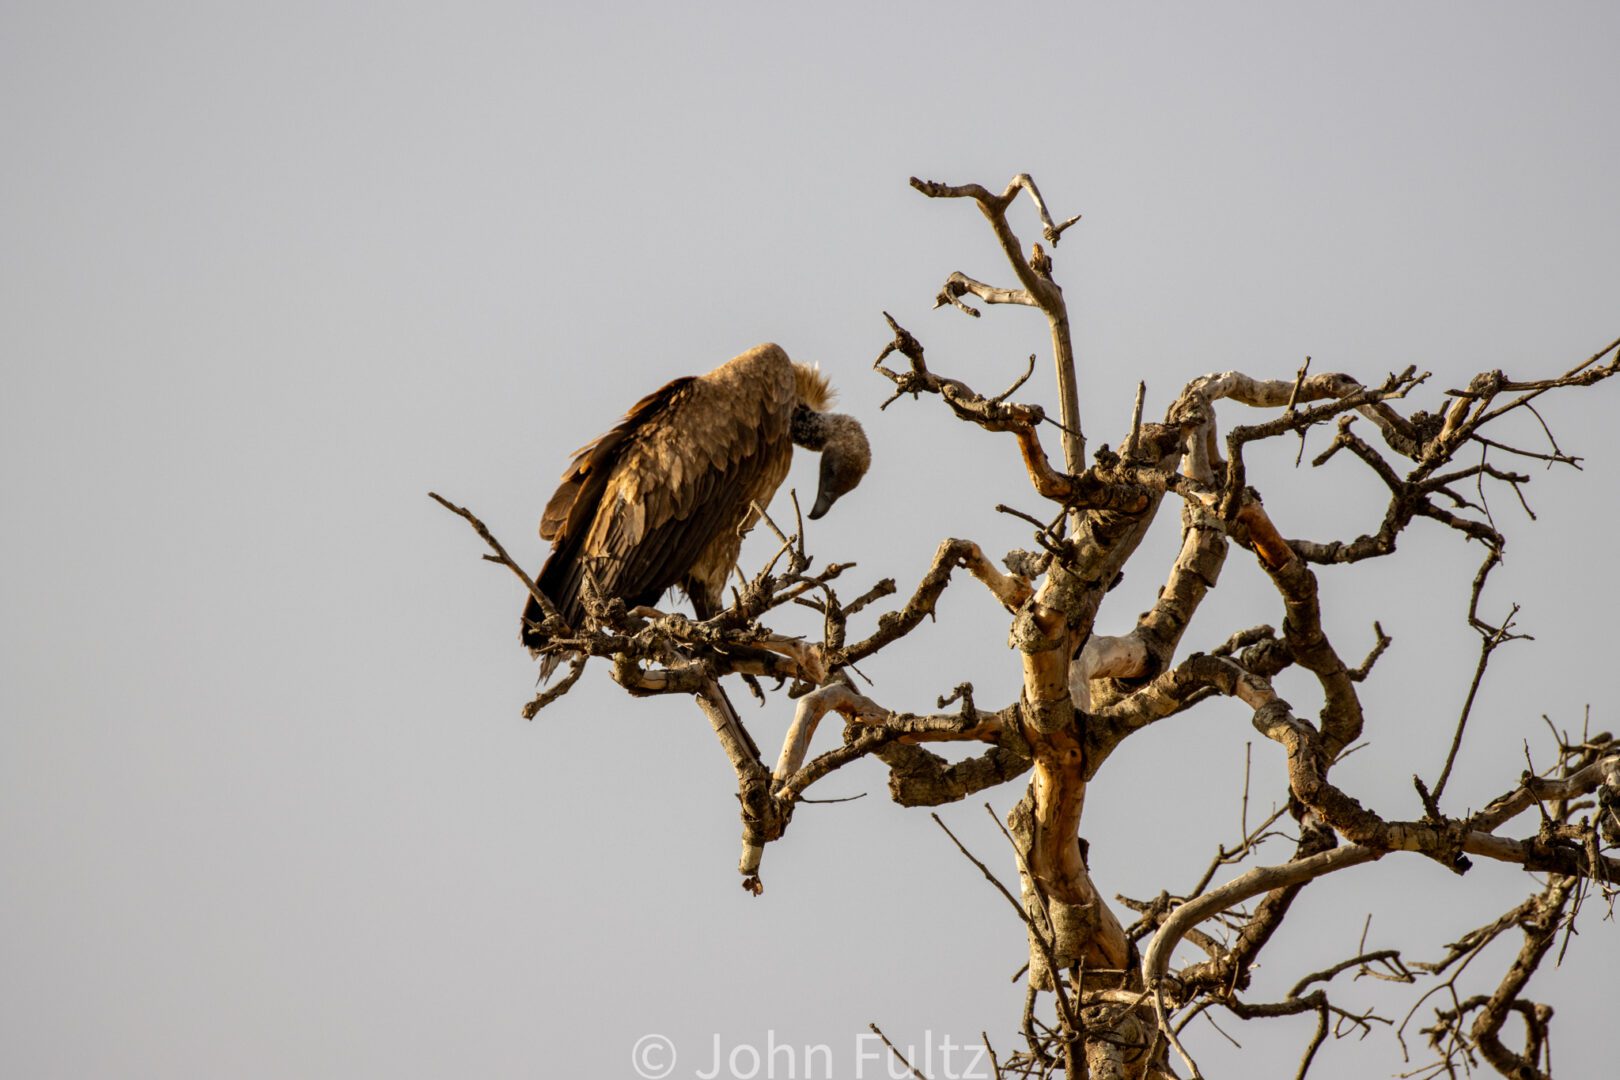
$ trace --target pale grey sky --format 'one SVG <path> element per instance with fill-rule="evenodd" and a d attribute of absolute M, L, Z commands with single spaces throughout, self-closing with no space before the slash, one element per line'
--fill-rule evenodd
<path fill-rule="evenodd" d="M 98 4 L 0 3 L 0 362 L 0 477 L 0 867 L 0 1073 L 21 1077 L 627 1077 L 637 1037 L 669 1035 L 687 1078 L 722 1044 L 829 1044 L 841 1078 L 870 1019 L 903 1044 L 990 1036 L 1009 1047 L 1021 1004 L 1022 928 L 923 813 L 893 807 L 875 764 L 845 771 L 825 794 L 872 793 L 855 804 L 806 808 L 766 858 L 762 899 L 737 888 L 734 783 L 704 721 L 682 701 L 629 701 L 599 672 L 532 725 L 518 718 L 535 670 L 515 642 L 520 593 L 426 490 L 472 505 L 525 561 L 544 558 L 533 524 L 567 456 L 647 390 L 769 339 L 828 370 L 875 443 L 874 472 L 811 535 L 814 552 L 908 586 L 943 536 L 969 536 L 997 554 L 1029 539 L 994 503 L 1033 506 L 1011 445 L 909 400 L 878 413 L 889 386 L 868 371 L 890 310 L 924 340 L 936 365 L 989 391 L 1005 385 L 1046 337 L 1038 317 L 1003 308 L 976 322 L 929 306 L 949 271 L 1006 277 L 977 212 L 915 195 L 908 175 L 997 186 L 1029 170 L 1059 215 L 1086 214 L 1056 252 L 1082 355 L 1082 407 L 1093 442 L 1118 442 L 1138 378 L 1158 411 L 1190 376 L 1227 367 L 1286 376 L 1303 358 L 1372 380 L 1412 363 L 1436 373 L 1427 400 L 1484 367 L 1526 377 L 1562 370 L 1620 332 L 1619 8 L 1609 3 L 934 5 Z M 1538 637 L 1501 652 L 1450 794 L 1459 807 L 1501 791 L 1547 749 L 1540 716 L 1612 729 L 1613 495 L 1620 485 L 1615 386 L 1543 410 L 1586 472 L 1536 475 L 1533 524 L 1504 496 L 1492 505 L 1513 541 L 1488 598 Z M 1322 575 L 1332 633 L 1358 655 L 1378 617 L 1396 641 L 1367 690 L 1370 744 L 1335 775 L 1385 813 L 1417 815 L 1409 772 L 1437 770 L 1474 658 L 1460 615 L 1480 552 L 1416 526 L 1396 561 Z M 1248 721 L 1219 703 L 1131 740 L 1089 794 L 1086 832 L 1105 893 L 1186 887 L 1234 828 Z M 1371 910 L 1370 946 L 1431 947 L 1516 903 L 1528 883 L 1492 865 L 1457 880 L 1420 860 L 1386 859 L 1309 902 L 1269 951 L 1261 989 L 1351 951 Z M 1003 616 L 979 589 L 949 592 L 939 622 L 867 667 L 885 704 L 915 710 L 966 677 L 987 705 L 1017 693 Z M 1532 995 L 1555 1004 L 1555 1063 L 1589 1077 L 1610 1047 L 1615 929 L 1592 919 L 1562 970 L 1538 974 Z M 1382 510 L 1369 478 L 1337 462 L 1326 479 L 1361 500 L 1346 510 L 1309 491 L 1280 449 L 1252 469 L 1284 531 L 1324 538 L 1372 528 Z M 1274 1068 L 1243 1064 L 1208 1026 L 1190 1028 L 1195 1052 L 1215 1075 L 1289 1072 L 1313 1020 L 1227 1027 Z M 1187 647 L 1278 615 L 1274 595 L 1237 555 Z M 1149 601 L 1176 538 L 1169 514 L 1102 616 L 1116 630 Z M 1369 1077 L 1409 1069 L 1384 1035 L 1326 1048 L 1315 1077 Z M 944 813 L 993 865 L 1012 870 L 977 801 Z M 789 712 L 780 700 L 747 716 L 763 744 L 781 737 Z M 1281 793 L 1273 746 L 1254 746 L 1259 801 Z M 1185 797 L 1213 772 L 1229 805 Z M 1053 400 L 1045 356 L 1029 395 Z"/>

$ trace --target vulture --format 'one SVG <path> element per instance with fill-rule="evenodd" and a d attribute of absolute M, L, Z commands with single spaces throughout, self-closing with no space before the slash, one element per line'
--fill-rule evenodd
<path fill-rule="evenodd" d="M 794 444 L 822 453 L 817 499 L 809 517 L 817 519 L 860 482 L 871 460 L 865 432 L 855 418 L 826 411 L 834 395 L 826 378 L 813 366 L 792 362 L 780 346 L 762 343 L 704 375 L 678 378 L 638 401 L 615 427 L 577 452 L 544 510 L 538 533 L 554 547 L 536 582 L 571 627 L 581 627 L 587 577 L 603 599 L 621 598 L 628 606 L 653 605 L 671 586 L 684 590 L 701 620 L 724 608 L 723 589 L 745 535 L 755 521 L 787 474 Z M 540 604 L 531 596 L 523 613 L 522 642 L 532 649 L 545 645 Z"/>

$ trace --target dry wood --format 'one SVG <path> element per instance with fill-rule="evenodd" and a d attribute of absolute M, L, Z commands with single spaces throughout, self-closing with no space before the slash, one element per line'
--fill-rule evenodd
<path fill-rule="evenodd" d="M 1029 196 L 1051 249 L 1079 217 L 1055 223 L 1032 177 L 1019 173 L 1003 190 L 912 180 L 926 197 L 975 202 L 1017 282 L 1006 289 L 954 271 L 937 300 L 978 317 L 968 301 L 1040 308 L 1048 323 L 1059 388 L 1059 422 L 1037 404 L 1014 402 L 1035 361 L 993 398 L 929 368 L 922 343 L 896 321 L 874 367 L 902 395 L 937 397 L 961 421 L 1012 437 L 1032 489 L 1051 506 L 997 508 L 1032 523 L 1041 552 L 1011 552 L 1002 570 L 971 540 L 943 540 L 910 596 L 858 633 L 856 619 L 897 591 L 892 579 L 849 586 L 855 601 L 838 598 L 854 563 L 831 563 L 812 574 L 801 523 L 791 536 L 755 506 L 781 543 L 772 559 L 735 589 L 732 605 L 704 621 L 597 598 L 583 627 L 570 627 L 475 514 L 433 495 L 472 527 L 545 612 L 543 663 L 572 660 L 567 678 L 526 705 L 525 716 L 565 695 L 598 657 L 629 695 L 691 694 L 738 780 L 744 886 L 758 894 L 764 847 L 783 838 L 811 787 L 848 765 L 871 757 L 886 770 L 890 797 L 903 806 L 939 806 L 1022 778 L 1026 786 L 1006 818 L 1020 885 L 1017 896 L 962 847 L 1014 906 L 1028 940 L 1024 1051 L 992 1058 L 997 1077 L 1067 1075 L 1152 1080 L 1174 1076 L 1173 1059 L 1198 1076 L 1188 1023 L 1220 1013 L 1246 1021 L 1315 1015 L 1295 1073 L 1303 1078 L 1334 1038 L 1390 1023 L 1373 1011 L 1342 1008 L 1330 984 L 1346 971 L 1399 983 L 1441 979 L 1407 1016 L 1434 996 L 1428 1077 L 1487 1063 L 1508 1077 L 1550 1076 L 1550 1008 L 1523 993 L 1561 935 L 1567 948 L 1584 899 L 1620 896 L 1620 747 L 1609 734 L 1558 735 L 1552 768 L 1525 772 L 1483 810 L 1455 817 L 1441 804 L 1497 648 L 1519 638 L 1516 605 L 1497 617 L 1484 595 L 1509 538 L 1490 510 L 1490 494 L 1506 488 L 1524 506 L 1530 476 L 1503 466 L 1502 455 L 1579 468 L 1535 407 L 1544 394 L 1593 387 L 1620 373 L 1620 340 L 1555 376 L 1520 379 L 1485 370 L 1423 411 L 1405 402 L 1432 389 L 1414 368 L 1369 381 L 1303 364 L 1288 378 L 1219 371 L 1188 381 L 1158 424 L 1142 419 L 1146 388 L 1140 384 L 1120 454 L 1101 447 L 1087 464 L 1068 311 L 1048 246 L 1025 247 L 1007 218 L 1020 193 Z M 1367 805 L 1333 775 L 1367 731 L 1398 730 L 1420 718 L 1382 717 L 1370 727 L 1360 690 L 1391 641 L 1377 623 L 1366 658 L 1351 668 L 1330 638 L 1315 567 L 1394 557 L 1406 529 L 1437 526 L 1484 551 L 1460 617 L 1481 635 L 1481 652 L 1445 760 L 1411 772 L 1438 776 L 1432 790 L 1417 780 L 1425 816 L 1407 821 Z M 1082 835 L 1087 786 L 1131 734 L 1184 716 L 1214 696 L 1243 701 L 1264 741 L 1245 763 L 1237 841 L 1220 847 L 1189 892 L 1124 903 L 1141 918 L 1127 931 L 1093 880 Z M 1336 889 L 1342 871 L 1410 852 L 1455 875 L 1482 857 L 1547 876 L 1530 897 L 1423 965 L 1362 941 L 1344 960 L 1300 974 L 1280 1000 L 1253 1000 L 1249 977 L 1306 889 Z M 858 665 L 932 621 L 955 569 L 965 569 L 1000 602 L 1021 675 L 1018 699 L 991 711 L 977 706 L 971 686 L 944 672 L 936 711 L 918 713 L 854 688 Z M 1244 451 L 1271 438 L 1304 439 L 1318 425 L 1333 433 L 1311 464 L 1321 498 L 1340 498 L 1334 470 L 1368 468 L 1380 490 L 1362 535 L 1305 540 L 1312 507 L 1264 504 Z M 1104 603 L 1169 496 L 1180 503 L 1181 542 L 1149 610 L 1120 620 Z M 1189 652 L 1186 643 L 1229 558 L 1247 552 L 1265 576 L 1277 626 L 1199 628 L 1209 652 Z M 773 680 L 796 702 L 774 768 L 768 768 L 721 686 L 729 676 Z M 1525 937 L 1517 957 L 1484 993 L 1459 990 L 1488 943 L 1517 926 Z M 1272 680 L 1292 666 L 1309 673 L 1320 711 L 1309 721 L 1278 696 Z M 821 641 L 780 635 L 769 623 L 786 604 L 812 606 L 823 618 Z M 1285 783 L 1288 800 L 1251 827 L 1250 770 Z M 1532 448 L 1484 429 L 1522 408 L 1541 426 Z M 1287 861 L 1230 872 L 1280 836 L 1291 820 L 1298 833 Z M 834 712 L 843 721 L 842 741 L 812 757 L 817 727 Z M 937 742 L 982 743 L 978 753 L 952 762 L 929 748 Z M 1045 453 L 1043 424 L 1057 426 L 1065 449 L 1061 469 Z M 1526 1029 L 1523 1050 L 1509 1049 L 1501 1033 L 1512 1016 Z M 1202 954 L 1177 962 L 1184 941 Z M 1535 807 L 1534 823 L 1508 828 Z"/>

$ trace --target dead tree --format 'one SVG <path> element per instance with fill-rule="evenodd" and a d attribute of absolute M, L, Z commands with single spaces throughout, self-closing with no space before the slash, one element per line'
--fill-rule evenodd
<path fill-rule="evenodd" d="M 1017 894 L 973 853 L 961 849 L 1007 897 L 1027 929 L 1029 959 L 1022 1049 L 997 1062 L 998 1075 L 1139 1078 L 1202 1075 L 1177 1036 L 1190 1018 L 1216 1008 L 1246 1020 L 1314 1013 L 1318 1024 L 1297 1069 L 1303 1077 L 1328 1034 L 1367 1028 L 1372 1017 L 1336 1006 L 1327 989 L 1344 972 L 1448 988 L 1425 1031 L 1434 1059 L 1414 1075 L 1454 1074 L 1483 1060 L 1508 1077 L 1550 1076 L 1547 1008 L 1524 997 L 1526 983 L 1590 897 L 1612 908 L 1620 863 L 1620 747 L 1609 733 L 1559 737 L 1551 769 L 1502 777 L 1502 794 L 1479 812 L 1456 816 L 1441 802 L 1486 665 L 1514 632 L 1513 613 L 1493 624 L 1481 599 L 1507 541 L 1482 502 L 1486 487 L 1527 485 L 1514 460 L 1577 465 L 1547 430 L 1545 447 L 1516 446 L 1486 429 L 1549 392 L 1591 387 L 1620 371 L 1616 341 L 1560 374 L 1522 379 L 1492 370 L 1436 395 L 1432 410 L 1403 408 L 1430 379 L 1411 367 L 1373 382 L 1303 366 L 1290 377 L 1267 379 L 1232 370 L 1192 379 L 1157 423 L 1142 418 L 1142 392 L 1118 450 L 1102 445 L 1087 462 L 1067 307 L 1050 252 L 1077 219 L 1055 223 L 1032 179 L 1021 173 L 1002 191 L 911 180 L 925 197 L 975 204 L 996 238 L 1017 284 L 1004 288 L 953 272 L 936 301 L 979 316 L 969 301 L 1036 308 L 1049 324 L 1061 402 L 1056 421 L 1039 405 L 1012 401 L 1024 379 L 990 398 L 930 367 L 919 339 L 886 315 L 893 335 L 873 365 L 900 397 L 936 397 L 961 420 L 1011 437 L 1050 520 L 1030 515 L 1039 551 L 1012 551 L 998 566 L 970 539 L 944 539 L 908 600 L 880 615 L 871 633 L 850 641 L 851 617 L 898 591 L 885 579 L 846 603 L 832 587 L 850 564 L 830 563 L 814 574 L 799 529 L 735 595 L 731 607 L 705 622 L 593 599 L 582 627 L 551 619 L 545 653 L 572 658 L 568 675 L 524 707 L 526 717 L 565 694 L 591 658 L 606 659 L 613 679 L 632 695 L 688 694 L 705 715 L 735 772 L 741 809 L 743 886 L 758 894 L 763 849 L 783 837 L 811 786 L 846 765 L 870 756 L 887 766 L 890 796 L 904 806 L 940 806 L 1022 778 L 1025 792 L 1005 819 Z M 1390 557 L 1408 527 L 1443 528 L 1483 552 L 1465 614 L 1480 640 L 1479 663 L 1448 754 L 1431 785 L 1413 777 L 1426 813 L 1414 821 L 1383 815 L 1334 782 L 1333 767 L 1366 730 L 1359 686 L 1391 641 L 1378 627 L 1370 653 L 1353 665 L 1324 631 L 1315 566 Z M 1137 918 L 1125 926 L 1090 874 L 1081 837 L 1087 786 L 1126 737 L 1223 695 L 1244 703 L 1287 780 L 1288 804 L 1219 852 L 1191 889 L 1121 903 Z M 1301 892 L 1349 867 L 1387 857 L 1431 859 L 1438 873 L 1462 874 L 1483 857 L 1544 876 L 1525 901 L 1425 963 L 1367 948 L 1324 970 L 1303 973 L 1281 1001 L 1250 998 L 1251 970 Z M 1001 602 L 1023 671 L 1020 698 L 995 708 L 980 707 L 966 683 L 921 715 L 861 694 L 846 673 L 929 618 L 956 570 L 965 570 Z M 1371 471 L 1389 495 L 1377 530 L 1348 539 L 1300 539 L 1309 517 L 1302 508 L 1268 507 L 1244 457 L 1250 444 L 1295 436 L 1332 424 L 1333 438 L 1312 466 L 1346 455 Z M 1235 546 L 1261 568 L 1275 590 L 1281 624 L 1236 628 L 1212 651 L 1185 653 L 1181 638 Z M 1155 603 L 1120 636 L 1095 630 L 1108 593 L 1166 502 L 1180 510 L 1181 542 Z M 764 762 L 719 685 L 730 675 L 785 684 L 793 718 L 775 764 Z M 1462 999 L 1455 977 L 1494 938 L 1518 930 L 1524 945 L 1493 993 Z M 1285 814 L 1298 836 L 1289 858 L 1212 885 L 1219 868 L 1248 861 Z M 824 621 L 820 642 L 794 641 L 770 629 L 774 613 L 789 603 L 814 606 Z M 1292 666 L 1313 676 L 1320 708 L 1309 718 L 1277 694 L 1273 679 Z M 1020 193 L 1034 201 L 1043 240 L 1025 248 L 1006 216 Z M 472 512 L 433 496 L 467 520 L 535 596 L 535 586 Z M 841 745 L 810 757 L 811 737 L 830 713 L 844 722 Z M 983 752 L 953 763 L 928 748 L 935 742 L 980 743 Z M 1182 941 L 1197 946 L 1205 958 L 1177 967 L 1171 960 Z M 1524 1028 L 1522 1050 L 1503 1042 L 1510 1015 Z M 1059 434 L 1061 466 L 1047 456 L 1043 424 Z"/>

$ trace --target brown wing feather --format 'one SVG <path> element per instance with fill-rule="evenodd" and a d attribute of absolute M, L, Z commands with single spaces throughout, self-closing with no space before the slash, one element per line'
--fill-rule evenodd
<path fill-rule="evenodd" d="M 635 433 L 667 409 L 696 378 L 689 376 L 671 381 L 638 401 L 614 428 L 577 451 L 543 513 L 539 528 L 541 538 L 554 541 L 553 550 L 536 582 L 571 625 L 578 625 L 580 613 L 579 595 L 583 574 L 578 560 L 582 542 L 598 510 L 603 495 L 627 444 L 634 438 Z M 523 615 L 522 642 L 533 649 L 545 641 L 530 628 L 544 617 L 537 602 L 532 597 L 527 600 Z"/>
<path fill-rule="evenodd" d="M 752 480 L 765 469 L 767 454 L 755 452 L 746 455 L 724 471 L 707 470 L 692 488 L 695 498 L 691 512 L 685 517 L 670 516 L 644 531 L 638 544 L 627 543 L 632 528 L 611 528 L 602 539 L 602 555 L 585 557 L 593 560 L 594 572 L 607 595 L 620 597 L 632 604 L 653 604 L 670 586 L 687 586 L 692 566 L 714 543 L 717 536 L 737 530 L 748 510 L 747 492 L 754 486 Z M 709 615 L 708 590 L 694 591 L 694 600 L 702 600 L 700 615 Z"/>
<path fill-rule="evenodd" d="M 561 478 L 559 486 L 546 505 L 539 528 L 540 538 L 562 542 L 568 532 L 576 532 L 587 522 L 618 459 L 626 439 L 665 408 L 695 377 L 687 376 L 672 381 L 638 401 L 614 428 L 577 451 L 574 459 Z"/>
<path fill-rule="evenodd" d="M 590 574 L 604 594 L 633 604 L 652 604 L 672 585 L 684 585 L 695 562 L 747 519 L 751 500 L 767 501 L 785 472 L 791 452 L 789 427 L 794 400 L 793 368 L 781 349 L 771 345 L 756 347 L 704 376 L 677 380 L 639 402 L 616 428 L 578 453 L 542 517 L 542 535 L 556 542 L 538 583 L 573 625 L 579 622 L 583 581 Z M 536 644 L 525 626 L 525 643 Z M 539 616 L 537 604 L 525 616 Z"/>

